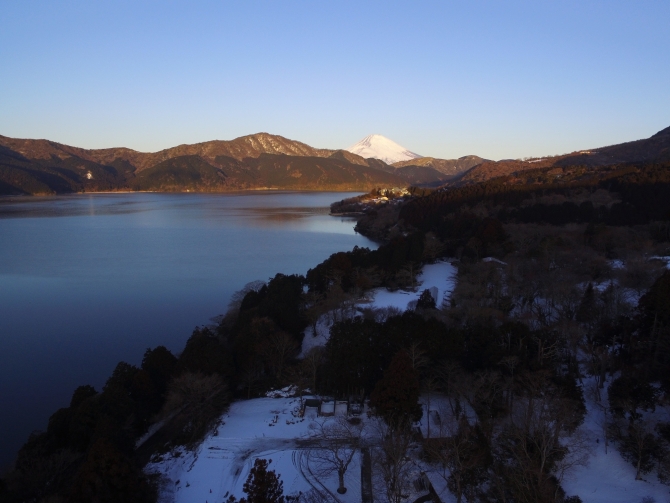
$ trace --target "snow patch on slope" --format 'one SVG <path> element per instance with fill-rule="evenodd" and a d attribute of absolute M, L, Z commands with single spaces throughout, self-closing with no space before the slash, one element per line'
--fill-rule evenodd
<path fill-rule="evenodd" d="M 425 264 L 416 278 L 418 287 L 413 291 L 406 291 L 402 290 L 390 291 L 383 287 L 370 290 L 354 305 L 347 309 L 325 313 L 317 320 L 315 332 L 313 327 L 308 327 L 305 331 L 299 358 L 304 358 L 312 348 L 325 346 L 330 336 L 330 329 L 338 321 L 354 318 L 365 308 L 376 310 L 396 309 L 399 315 L 407 309 L 414 309 L 420 296 L 425 289 L 431 290 L 435 297 L 438 309 L 447 304 L 456 285 L 457 277 L 457 267 L 447 261 L 442 261 L 431 264 Z"/>
<path fill-rule="evenodd" d="M 399 290 L 391 292 L 384 288 L 378 288 L 368 292 L 369 300 L 367 307 L 371 307 L 376 309 L 395 308 L 402 312 L 410 308 L 410 304 L 417 301 L 424 290 L 427 289 L 435 288 L 437 292 L 437 296 L 436 303 L 438 308 L 449 301 L 451 295 L 456 285 L 457 267 L 446 261 L 443 261 L 432 264 L 428 264 L 424 266 L 420 274 L 417 275 L 418 288 L 414 291 L 407 291 Z"/>
<path fill-rule="evenodd" d="M 607 423 L 602 407 L 608 403 L 607 388 L 611 381 L 605 385 L 600 407 L 592 396 L 596 385 L 594 378 L 584 378 L 584 385 L 587 413 L 581 430 L 590 441 L 590 454 L 587 465 L 575 467 L 562 482 L 562 486 L 568 495 L 578 495 L 584 503 L 640 503 L 646 500 L 661 503 L 668 501 L 668 487 L 658 481 L 655 470 L 643 476 L 643 480 L 635 480 L 635 467 L 621 456 L 616 443 L 610 441 L 609 448 L 605 447 L 603 424 Z M 659 406 L 656 412 L 665 419 L 670 411 L 667 407 Z"/>
<path fill-rule="evenodd" d="M 422 157 L 422 156 L 410 151 L 382 135 L 374 134 L 366 137 L 357 143 L 346 149 L 347 151 L 365 158 L 373 158 L 382 160 L 388 164 L 392 164 L 396 162 L 405 161 Z"/>

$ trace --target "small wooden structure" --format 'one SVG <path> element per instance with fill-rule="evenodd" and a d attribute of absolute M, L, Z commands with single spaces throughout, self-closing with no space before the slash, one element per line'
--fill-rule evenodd
<path fill-rule="evenodd" d="M 312 408 L 316 409 L 317 416 L 321 406 L 321 399 L 312 397 L 313 398 L 304 398 L 300 412 L 300 417 L 304 417 L 306 412 L 306 408 Z"/>
<path fill-rule="evenodd" d="M 335 405 L 336 403 L 334 399 L 324 399 L 321 404 L 320 411 L 320 416 L 329 417 L 334 416 L 335 412 Z"/>

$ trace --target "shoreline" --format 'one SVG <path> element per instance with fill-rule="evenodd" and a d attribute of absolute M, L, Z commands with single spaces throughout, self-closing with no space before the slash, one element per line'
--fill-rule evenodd
<path fill-rule="evenodd" d="M 339 217 L 351 217 L 362 216 L 366 213 L 362 212 L 346 212 L 336 213 L 330 212 L 329 214 L 330 216 Z"/>
<path fill-rule="evenodd" d="M 131 190 L 93 191 L 71 192 L 28 194 L 0 194 L 0 199 L 7 198 L 54 197 L 80 195 L 108 194 L 143 194 L 147 193 L 162 194 L 229 194 L 253 192 L 301 192 L 326 193 L 331 192 L 338 193 L 359 192 L 363 194 L 370 189 L 360 188 L 326 188 L 322 189 L 306 188 L 297 188 L 262 187 L 256 188 L 237 189 L 218 191 L 192 191 L 188 190 L 176 191 Z"/>
<path fill-rule="evenodd" d="M 6 204 L 10 207 L 14 205 L 18 207 L 22 204 L 30 202 L 39 202 L 43 208 L 50 208 L 59 203 L 66 203 L 69 198 L 73 201 L 87 201 L 81 196 L 95 194 L 105 195 L 141 193 L 174 194 L 187 194 L 184 192 L 165 192 L 143 191 L 108 191 L 106 192 L 94 192 L 72 193 L 48 195 L 42 195 L 34 197 L 22 196 L 0 196 L 0 207 Z M 345 191 L 282 190 L 274 190 L 270 191 L 260 190 L 243 190 L 240 191 L 220 193 L 225 196 L 266 194 L 274 196 L 286 197 L 281 194 L 285 194 L 296 193 L 295 198 L 301 197 L 296 194 L 312 194 L 317 195 L 321 194 L 326 195 L 322 198 L 329 201 L 338 197 L 337 194 Z M 198 326 L 202 325 L 206 325 L 211 318 L 217 311 L 212 309 L 212 312 L 207 314 L 205 318 L 200 320 L 193 318 L 194 325 Z M 137 358 L 141 358 L 141 352 L 136 354 L 132 352 L 128 352 L 124 357 L 117 360 L 125 359 L 134 363 L 139 363 Z M 183 349 L 185 343 L 190 333 L 190 329 L 176 336 L 179 341 L 179 348 Z M 0 477 L 10 469 L 15 457 L 15 455 L 10 462 L 0 462 Z M 48 416 L 54 412 L 55 408 L 52 411 L 51 408 L 43 419 L 42 426 L 37 427 L 37 429 L 45 430 Z M 288 274 L 292 271 L 273 266 L 271 275 L 284 272 Z M 159 343 L 171 347 L 171 340 L 166 337 Z M 324 256 L 320 256 L 314 260 L 319 263 L 328 258 L 329 253 Z M 242 282 L 245 283 L 252 280 L 258 276 L 251 275 Z M 306 270 L 312 265 L 305 264 L 300 274 L 305 274 Z M 349 230 L 355 225 L 355 222 L 348 222 L 345 224 Z M 322 206 L 324 218 L 328 207 L 328 203 Z M 342 251 L 350 251 L 352 246 L 338 248 Z M 360 246 L 372 247 L 371 243 L 357 243 Z M 64 408 L 70 402 L 65 401 L 59 405 Z M 102 196 L 100 199 L 93 198 L 94 201 L 103 202 Z M 90 380 L 87 379 L 77 383 L 79 385 Z M 326 196 L 329 192 L 335 193 L 333 196 Z M 104 379 L 109 378 L 109 374 L 105 374 Z M 113 199 L 106 198 L 113 204 Z M 198 194 L 213 194 L 211 193 L 195 193 Z M 24 445 L 27 438 L 20 444 Z M 189 323 L 189 327 L 194 326 Z M 158 343 L 148 343 L 154 345 Z M 288 199 L 292 198 L 289 194 Z M 193 198 L 194 201 L 199 198 Z M 103 380 L 100 386 L 104 384 Z M 98 387 L 98 383 L 94 383 Z"/>

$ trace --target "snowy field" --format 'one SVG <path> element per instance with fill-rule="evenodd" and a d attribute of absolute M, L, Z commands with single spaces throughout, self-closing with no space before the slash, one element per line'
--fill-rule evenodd
<path fill-rule="evenodd" d="M 146 470 L 162 474 L 161 503 L 221 503 L 231 494 L 243 498 L 242 487 L 256 458 L 272 459 L 269 467 L 278 474 L 283 482 L 285 495 L 301 492 L 318 491 L 327 502 L 355 503 L 361 501 L 360 453 L 357 453 L 345 476 L 346 495 L 336 494 L 337 476 L 315 477 L 309 460 L 310 438 L 310 424 L 317 420 L 316 409 L 308 408 L 305 419 L 296 417 L 299 398 L 258 398 L 234 403 L 223 419 L 223 424 L 194 452 L 177 451 L 149 465 Z M 670 503 L 670 487 L 660 484 L 654 473 L 644 475 L 645 480 L 635 481 L 635 468 L 623 459 L 611 442 L 606 454 L 602 430 L 602 411 L 592 400 L 587 399 L 587 416 L 580 430 L 590 445 L 587 465 L 575 467 L 561 483 L 568 495 L 578 495 L 584 503 L 640 503 L 649 496 L 657 503 Z M 443 503 L 456 502 L 455 497 L 447 489 L 446 482 L 438 468 L 420 462 L 417 448 L 412 451 L 417 473 L 422 470 L 427 473 Z M 441 428 L 436 416 L 437 411 L 443 422 L 450 421 L 446 397 L 435 394 L 430 399 L 431 419 L 431 436 L 438 436 Z M 421 431 L 427 436 L 427 397 L 423 396 L 424 416 L 421 421 Z M 655 413 L 669 416 L 670 412 L 665 407 Z M 589 395 L 590 380 L 585 380 L 585 395 Z M 336 414 L 344 412 L 336 408 Z"/>
<path fill-rule="evenodd" d="M 421 294 L 425 289 L 437 288 L 437 293 L 436 304 L 439 309 L 443 303 L 448 301 L 450 295 L 454 290 L 457 272 L 457 268 L 449 262 L 445 261 L 424 265 L 422 271 L 417 277 L 418 288 L 414 292 L 410 292 L 399 290 L 392 292 L 384 288 L 379 288 L 371 290 L 368 294 L 368 302 L 361 305 L 378 309 L 382 309 L 391 307 L 404 312 L 412 301 L 418 301 Z"/>
<path fill-rule="evenodd" d="M 578 434 L 585 438 L 588 455 L 584 466 L 577 466 L 567 473 L 561 484 L 568 496 L 578 495 L 584 503 L 643 503 L 644 498 L 652 498 L 647 502 L 670 503 L 670 486 L 661 484 L 654 471 L 643 476 L 643 480 L 635 480 L 635 467 L 623 459 L 614 443 L 610 442 L 606 453 L 603 432 L 604 413 L 592 398 L 593 378 L 588 378 L 583 380 L 587 409 L 587 414 Z M 444 425 L 451 420 L 447 398 L 437 393 L 431 396 L 430 404 L 431 416 L 430 437 L 440 436 L 440 430 L 447 432 Z M 446 481 L 438 468 L 424 463 L 422 467 L 427 474 L 443 503 L 456 503 L 456 498 L 447 488 Z M 422 399 L 424 414 L 421 420 L 421 429 L 424 437 L 428 436 L 427 417 L 426 413 L 428 401 L 425 394 Z M 654 415 L 664 421 L 670 421 L 670 407 L 657 407 Z M 601 390 L 603 403 L 607 402 L 606 389 L 611 382 L 605 385 L 605 390 Z M 474 412 L 467 415 L 474 419 Z"/>
<path fill-rule="evenodd" d="M 591 442 L 590 453 L 587 466 L 576 467 L 561 484 L 568 495 L 578 495 L 584 503 L 641 503 L 643 498 L 650 497 L 657 503 L 670 503 L 670 487 L 659 482 L 655 471 L 642 476 L 644 480 L 635 480 L 635 468 L 620 455 L 615 444 L 610 443 L 606 453 L 602 426 L 604 419 L 603 412 L 589 396 L 593 385 L 593 379 L 584 379 L 584 387 L 587 409 L 587 415 L 581 429 Z M 665 416 L 664 421 L 670 421 L 670 410 L 666 407 L 657 407 L 656 414 Z M 603 400 L 606 404 L 606 388 L 611 382 L 606 383 L 603 392 Z"/>
<path fill-rule="evenodd" d="M 377 288 L 366 292 L 364 300 L 356 305 L 348 314 L 353 317 L 359 312 L 355 309 L 377 309 L 382 310 L 390 308 L 396 309 L 400 312 L 407 310 L 411 303 L 415 303 L 426 288 L 436 293 L 436 304 L 438 308 L 448 301 L 456 285 L 457 267 L 446 261 L 424 265 L 422 270 L 417 276 L 417 286 L 416 291 L 397 290 L 392 292 L 384 288 Z M 330 329 L 337 317 L 333 313 L 327 313 L 319 318 L 316 327 L 316 336 L 311 326 L 306 329 L 302 345 L 301 357 L 304 357 L 311 348 L 325 345 L 328 339 Z"/>
<path fill-rule="evenodd" d="M 214 434 L 209 436 L 195 452 L 178 451 L 149 466 L 147 470 L 163 474 L 161 502 L 189 503 L 194 502 L 222 502 L 229 495 L 244 496 L 242 487 L 256 458 L 273 459 L 270 468 L 281 474 L 286 493 L 310 490 L 310 485 L 299 475 L 294 463 L 295 440 L 304 437 L 307 431 L 308 419 L 301 420 L 293 416 L 294 409 L 299 405 L 296 399 L 283 399 L 261 398 L 232 404 L 228 413 L 222 417 L 223 422 Z"/>
<path fill-rule="evenodd" d="M 223 416 L 223 424 L 192 453 L 181 450 L 166 455 L 147 466 L 147 471 L 161 474 L 161 491 L 159 502 L 164 503 L 221 503 L 231 494 L 239 498 L 245 496 L 242 489 L 256 458 L 272 459 L 269 468 L 277 473 L 283 482 L 284 493 L 288 495 L 308 492 L 315 489 L 328 500 L 353 503 L 361 500 L 359 455 L 357 454 L 345 476 L 345 486 L 349 489 L 345 495 L 337 494 L 337 474 L 318 480 L 312 473 L 309 461 L 310 435 L 310 424 L 316 420 L 316 409 L 308 408 L 304 418 L 296 417 L 300 402 L 298 398 L 261 398 L 237 402 L 231 405 L 229 412 Z"/>

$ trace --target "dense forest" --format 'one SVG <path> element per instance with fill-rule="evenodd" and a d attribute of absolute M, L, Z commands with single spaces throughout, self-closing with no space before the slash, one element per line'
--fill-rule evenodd
<path fill-rule="evenodd" d="M 266 282 L 251 283 L 234 297 L 227 312 L 213 326 L 196 328 L 178 356 L 161 346 L 146 351 L 139 367 L 121 361 L 100 391 L 85 385 L 74 390 L 70 404 L 51 415 L 46 431 L 34 434 L 19 452 L 14 468 L 0 483 L 0 501 L 155 502 L 157 481 L 142 469 L 151 457 L 180 445 L 194 448 L 212 428 L 232 401 L 248 399 L 288 385 L 334 396 L 361 394 L 369 398 L 372 409 L 388 426 L 387 438 L 399 445 L 418 441 L 424 462 L 443 467 L 449 489 L 459 501 L 577 503 L 580 495 L 568 495 L 562 487 L 564 474 L 583 460 L 586 452 L 578 431 L 589 401 L 604 410 L 603 439 L 633 465 L 637 477 L 650 476 L 670 483 L 670 422 L 649 412 L 667 406 L 670 393 L 670 275 L 662 258 L 670 254 L 670 167 L 668 163 L 618 164 L 597 170 L 578 166 L 542 168 L 449 190 L 414 190 L 398 198 L 398 204 L 366 206 L 357 228 L 385 240 L 377 250 L 359 248 L 335 254 L 302 276 L 278 274 Z M 438 305 L 427 293 L 408 311 L 361 309 L 356 303 L 370 288 L 412 289 L 423 264 L 446 258 L 458 261 L 458 283 L 447 305 Z M 415 440 L 411 424 L 420 417 L 419 396 L 435 393 L 447 398 L 453 422 L 431 438 Z M 303 340 L 326 314 L 334 318 L 327 343 L 299 357 Z M 401 501 L 402 487 L 390 488 L 387 499 Z M 258 465 L 259 478 L 267 467 Z M 350 200 L 338 208 L 359 203 Z"/>

